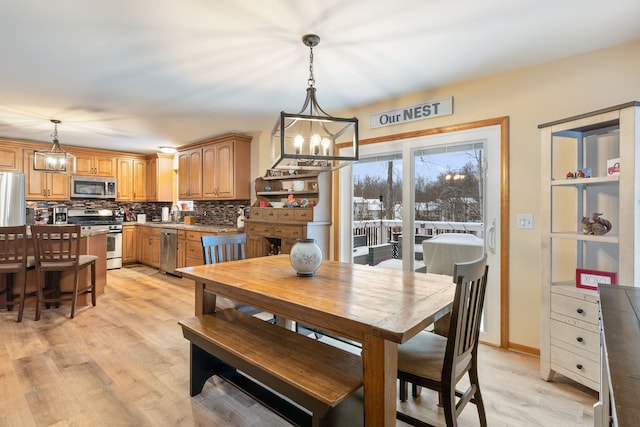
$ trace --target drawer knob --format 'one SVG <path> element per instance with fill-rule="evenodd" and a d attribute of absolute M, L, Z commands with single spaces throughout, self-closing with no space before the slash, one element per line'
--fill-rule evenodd
<path fill-rule="evenodd" d="M 576 368 L 579 370 L 583 370 L 583 365 L 581 364 L 576 364 Z"/>
<path fill-rule="evenodd" d="M 581 308 L 578 308 L 577 311 L 578 314 L 583 314 L 584 312 L 585 311 Z"/>
<path fill-rule="evenodd" d="M 584 341 L 582 337 L 577 337 L 576 340 L 581 343 Z"/>

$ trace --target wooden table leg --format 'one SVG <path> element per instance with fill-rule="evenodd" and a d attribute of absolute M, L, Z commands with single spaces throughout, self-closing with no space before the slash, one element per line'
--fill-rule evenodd
<path fill-rule="evenodd" d="M 200 317 L 204 314 L 213 313 L 215 312 L 216 304 L 216 295 L 205 291 L 205 282 L 195 281 L 195 316 Z"/>
<path fill-rule="evenodd" d="M 396 396 L 397 362 L 397 344 L 374 336 L 364 336 L 362 352 L 363 368 L 364 396 L 365 426 L 396 426 Z"/>

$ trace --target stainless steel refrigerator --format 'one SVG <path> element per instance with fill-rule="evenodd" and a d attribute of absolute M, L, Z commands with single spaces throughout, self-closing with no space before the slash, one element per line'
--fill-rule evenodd
<path fill-rule="evenodd" d="M 25 201 L 25 176 L 21 173 L 0 172 L 0 226 L 7 226 L 24 225 L 26 220 Z"/>

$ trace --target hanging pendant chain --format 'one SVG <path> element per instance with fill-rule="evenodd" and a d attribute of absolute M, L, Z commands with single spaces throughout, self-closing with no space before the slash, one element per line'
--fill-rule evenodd
<path fill-rule="evenodd" d="M 58 138 L 57 123 L 58 122 L 54 122 L 54 129 L 52 135 L 51 133 L 51 137 L 55 140 L 59 139 Z"/>
<path fill-rule="evenodd" d="M 308 83 L 309 87 L 313 87 L 315 85 L 315 81 L 313 71 L 313 47 L 310 47 L 310 64 L 309 66 L 310 76 L 308 80 Z"/>

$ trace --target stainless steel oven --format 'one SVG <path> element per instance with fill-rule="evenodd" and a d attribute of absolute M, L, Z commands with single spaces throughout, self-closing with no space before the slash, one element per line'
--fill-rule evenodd
<path fill-rule="evenodd" d="M 122 267 L 122 225 L 109 225 L 109 230 L 107 236 L 107 269 L 117 269 Z"/>
<path fill-rule="evenodd" d="M 122 267 L 122 225 L 115 218 L 114 212 L 110 210 L 100 209 L 70 209 L 68 212 L 68 222 L 74 224 L 80 224 L 83 232 L 106 232 L 107 242 L 106 265 L 107 269 L 116 269 Z"/>

